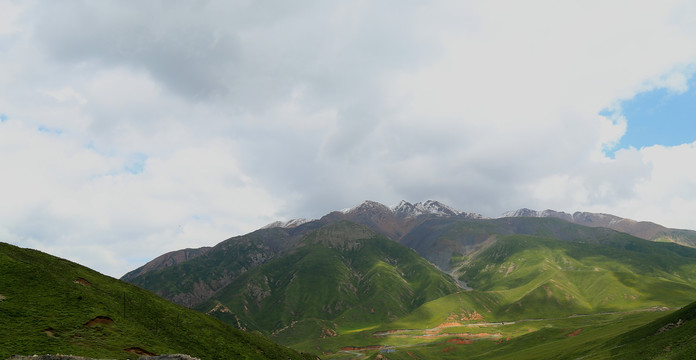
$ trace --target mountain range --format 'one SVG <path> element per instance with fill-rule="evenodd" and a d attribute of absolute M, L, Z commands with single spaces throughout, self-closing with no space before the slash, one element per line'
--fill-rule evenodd
<path fill-rule="evenodd" d="M 400 243 L 406 234 L 425 221 L 437 218 L 451 219 L 491 220 L 513 218 L 555 218 L 583 226 L 607 228 L 632 235 L 646 240 L 677 243 L 685 246 L 696 247 L 696 230 L 672 229 L 648 221 L 637 221 L 607 214 L 583 212 L 576 212 L 572 214 L 550 210 L 538 211 L 525 208 L 504 213 L 500 218 L 488 218 L 480 214 L 460 211 L 436 201 L 429 200 L 413 204 L 405 201 L 390 207 L 374 201 L 366 201 L 352 208 L 331 212 L 320 219 L 310 220 L 302 218 L 285 221 L 277 221 L 265 226 L 261 230 L 277 228 L 292 229 L 308 223 L 325 223 L 338 220 L 347 220 L 362 224 Z M 150 271 L 157 270 L 185 261 L 204 254 L 212 248 L 204 246 L 203 248 L 178 250 L 161 255 L 143 266 L 124 275 L 122 279 L 128 281 Z"/>
<path fill-rule="evenodd" d="M 165 254 L 126 275 L 122 279 L 150 290 L 167 299 L 211 315 L 240 329 L 260 331 L 271 339 L 294 348 L 331 357 L 346 351 L 378 352 L 393 346 L 410 346 L 426 337 L 430 345 L 420 348 L 424 358 L 439 358 L 431 352 L 445 349 L 432 332 L 473 323 L 499 323 L 492 328 L 516 343 L 530 340 L 511 325 L 526 319 L 547 319 L 547 325 L 570 322 L 573 316 L 612 317 L 611 330 L 636 328 L 656 319 L 657 310 L 675 309 L 696 299 L 696 260 L 695 231 L 671 229 L 650 222 L 638 222 L 606 214 L 554 212 L 523 209 L 495 218 L 459 211 L 434 200 L 413 204 L 404 201 L 392 207 L 368 200 L 353 208 L 332 212 L 319 219 L 277 222 L 245 235 L 230 238 L 210 248 L 186 249 Z M 406 329 L 424 329 L 419 339 L 400 333 Z M 471 328 L 466 328 L 469 337 L 452 336 L 466 343 L 473 341 Z M 532 326 L 524 329 L 538 336 L 546 330 Z M 474 344 L 473 348 L 487 348 L 491 341 Z M 395 334 L 375 338 L 375 333 Z"/>

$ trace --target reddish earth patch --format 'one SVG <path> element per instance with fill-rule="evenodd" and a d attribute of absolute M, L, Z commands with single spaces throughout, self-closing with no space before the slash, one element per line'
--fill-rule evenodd
<path fill-rule="evenodd" d="M 568 337 L 572 337 L 576 336 L 581 333 L 582 329 L 580 329 L 582 328 L 578 329 L 567 335 Z"/>
<path fill-rule="evenodd" d="M 448 347 L 446 348 L 445 348 L 441 351 L 444 352 L 449 352 L 455 349 L 454 347 Z"/>
<path fill-rule="evenodd" d="M 74 282 L 74 283 L 85 286 L 91 286 L 92 284 L 90 282 L 83 278 L 78 278 L 72 281 Z"/>
<path fill-rule="evenodd" d="M 128 348 L 124 349 L 124 351 L 138 355 L 145 356 L 155 356 L 157 355 L 141 348 L 137 347 L 131 347 L 133 348 Z"/>
<path fill-rule="evenodd" d="M 339 335 L 337 333 L 335 330 L 328 328 L 322 328 L 321 334 L 321 338 L 335 337 Z"/>
<path fill-rule="evenodd" d="M 454 338 L 456 339 L 451 339 L 446 342 L 451 343 L 452 343 L 460 345 L 468 344 L 472 344 L 473 342 L 473 340 L 462 339 Z"/>
<path fill-rule="evenodd" d="M 444 322 L 434 327 L 437 329 L 441 328 L 452 327 L 461 326 L 461 324 L 457 322 Z"/>
<path fill-rule="evenodd" d="M 108 325 L 113 323 L 114 322 L 111 318 L 104 316 L 98 316 L 84 324 L 84 326 L 85 326 L 89 327 L 99 325 Z"/>

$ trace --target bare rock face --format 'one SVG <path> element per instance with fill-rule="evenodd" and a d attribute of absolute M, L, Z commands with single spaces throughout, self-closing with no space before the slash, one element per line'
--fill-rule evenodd
<path fill-rule="evenodd" d="M 436 201 L 430 200 L 424 202 L 420 202 L 413 204 L 403 201 L 396 205 L 391 207 L 372 201 L 366 201 L 359 205 L 352 208 L 333 212 L 327 215 L 322 219 L 331 220 L 347 220 L 364 225 L 398 242 L 410 231 L 418 225 L 428 219 L 437 218 L 483 219 L 481 214 L 462 212 Z"/>
<path fill-rule="evenodd" d="M 189 248 L 170 252 L 162 255 L 154 259 L 143 266 L 126 274 L 122 278 L 122 280 L 129 281 L 145 273 L 163 269 L 182 262 L 187 261 L 205 254 L 212 249 L 210 247 L 201 247 L 203 248 L 191 249 Z"/>

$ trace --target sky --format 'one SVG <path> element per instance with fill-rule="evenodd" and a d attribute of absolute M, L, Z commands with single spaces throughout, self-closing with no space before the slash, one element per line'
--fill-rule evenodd
<path fill-rule="evenodd" d="M 165 252 L 188 247 L 210 246 L 233 236 L 244 234 L 277 220 L 313 218 L 372 199 L 387 205 L 436 199 L 454 208 L 493 217 L 518 208 L 603 212 L 677 228 L 696 229 L 696 4 L 692 1 L 361 1 L 212 1 L 0 1 L 0 241 L 41 250 L 118 277 Z"/>

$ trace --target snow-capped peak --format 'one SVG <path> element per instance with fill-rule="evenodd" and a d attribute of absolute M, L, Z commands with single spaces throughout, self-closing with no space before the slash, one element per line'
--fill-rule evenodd
<path fill-rule="evenodd" d="M 517 210 L 505 212 L 500 216 L 501 218 L 510 217 L 527 217 L 546 218 L 550 217 L 563 219 L 569 221 L 574 221 L 573 215 L 563 212 L 556 211 L 548 209 L 542 211 L 538 211 L 526 208 L 522 208 Z"/>
<path fill-rule="evenodd" d="M 293 228 L 301 225 L 308 222 L 312 221 L 313 220 L 302 218 L 298 219 L 294 219 L 286 221 L 276 221 L 269 224 L 263 227 L 263 229 L 276 228 L 276 227 L 285 228 Z"/>
<path fill-rule="evenodd" d="M 386 206 L 378 202 L 373 201 L 369 200 L 367 200 L 362 203 L 353 207 L 341 210 L 339 211 L 345 214 L 354 213 L 352 212 L 360 211 L 380 209 L 385 209 L 390 210 Z"/>
<path fill-rule="evenodd" d="M 412 204 L 403 200 L 396 205 L 390 208 L 393 213 L 399 217 L 410 218 L 419 217 L 417 216 L 428 214 L 440 216 L 455 216 L 461 214 L 461 212 L 439 202 L 431 200 L 414 204 Z"/>
<path fill-rule="evenodd" d="M 504 212 L 501 216 L 502 218 L 509 217 L 547 217 L 542 212 L 526 208 L 516 210 Z"/>

